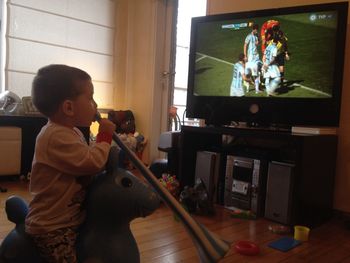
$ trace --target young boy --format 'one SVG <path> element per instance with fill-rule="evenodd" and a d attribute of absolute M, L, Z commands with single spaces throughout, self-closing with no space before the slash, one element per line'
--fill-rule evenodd
<path fill-rule="evenodd" d="M 90 75 L 80 69 L 63 65 L 50 65 L 40 69 L 34 79 L 32 87 L 33 103 L 41 113 L 48 117 L 48 122 L 42 129 L 37 137 L 30 181 L 30 188 L 33 198 L 29 205 L 29 211 L 25 221 L 26 231 L 33 239 L 43 259 L 47 262 L 67 262 L 72 263 L 77 262 L 75 247 L 77 229 L 86 216 L 82 205 L 85 198 L 86 189 L 93 175 L 103 170 L 109 153 L 113 133 L 116 125 L 106 119 L 101 120 L 97 137 L 96 143 L 89 146 L 85 140 L 83 134 L 75 127 L 89 127 L 94 119 L 97 112 L 97 105 L 93 98 L 93 86 Z"/>

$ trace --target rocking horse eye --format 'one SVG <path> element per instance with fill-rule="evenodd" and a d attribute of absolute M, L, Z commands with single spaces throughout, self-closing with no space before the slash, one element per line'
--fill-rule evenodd
<path fill-rule="evenodd" d="M 131 187 L 132 185 L 132 180 L 126 177 L 124 178 L 122 178 L 121 183 L 124 187 Z"/>

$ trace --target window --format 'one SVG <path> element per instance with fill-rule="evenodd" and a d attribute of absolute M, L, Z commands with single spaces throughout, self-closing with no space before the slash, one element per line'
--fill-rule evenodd
<path fill-rule="evenodd" d="M 186 101 L 187 91 L 188 65 L 189 50 L 190 42 L 191 20 L 192 17 L 201 16 L 206 16 L 206 8 L 207 0 L 179 0 L 178 11 L 177 27 L 176 46 L 175 71 L 176 71 L 175 77 L 174 90 L 173 105 L 177 108 L 177 112 L 181 120 L 186 125 L 198 125 L 198 120 L 193 120 L 185 118 Z"/>
<path fill-rule="evenodd" d="M 2 11 L 6 16 L 2 21 L 2 33 L 3 41 L 6 41 L 6 51 L 2 50 L 3 60 L 2 79 L 3 84 L 2 89 L 10 90 L 20 97 L 29 96 L 31 92 L 31 83 L 38 69 L 46 65 L 56 63 L 78 67 L 86 71 L 92 76 L 95 89 L 95 97 L 99 106 L 105 108 L 113 108 L 114 103 L 113 98 L 114 78 L 114 46 L 115 24 L 115 2 L 110 0 L 90 1 L 79 0 L 71 1 L 67 4 L 62 4 L 58 1 L 48 1 L 26 0 L 6 1 L 0 0 Z"/>

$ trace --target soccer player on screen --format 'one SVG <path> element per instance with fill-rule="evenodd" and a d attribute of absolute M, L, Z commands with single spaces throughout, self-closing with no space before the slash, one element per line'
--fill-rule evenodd
<path fill-rule="evenodd" d="M 278 65 L 281 77 L 281 84 L 283 84 L 284 79 L 285 65 L 285 61 L 289 59 L 289 55 L 287 43 L 288 40 L 284 33 L 280 28 L 280 22 L 276 20 L 268 20 L 263 24 L 260 32 L 262 41 L 262 45 L 261 46 L 263 54 L 267 45 L 268 46 L 271 43 L 272 39 L 278 39 L 278 43 L 276 44 L 277 48 L 276 64 Z"/>
<path fill-rule="evenodd" d="M 280 76 L 280 72 L 278 67 L 276 63 L 277 51 L 277 44 L 280 40 L 276 38 L 274 38 L 266 48 L 264 53 L 263 60 L 263 69 L 265 81 L 265 86 L 267 94 L 267 96 L 271 96 L 275 95 L 275 90 L 278 88 L 281 81 Z"/>
<path fill-rule="evenodd" d="M 241 97 L 245 95 L 243 87 L 243 81 L 252 82 L 252 80 L 246 77 L 245 72 L 245 55 L 242 53 L 240 53 L 238 58 L 238 62 L 236 62 L 233 66 L 233 75 L 230 90 L 230 96 L 232 96 Z"/>
<path fill-rule="evenodd" d="M 281 24 L 276 20 L 269 20 L 265 22 L 264 22 L 262 26 L 260 31 L 261 39 L 261 45 L 262 53 L 263 55 L 266 47 L 272 39 L 273 37 L 273 29 L 272 31 L 273 26 Z"/>
<path fill-rule="evenodd" d="M 244 54 L 247 60 L 246 65 L 245 63 L 246 73 L 250 72 L 255 84 L 255 93 L 260 93 L 259 89 L 260 79 L 258 69 L 259 62 L 261 65 L 261 61 L 259 59 L 258 47 L 259 43 L 258 32 L 259 27 L 257 23 L 252 26 L 252 31 L 245 38 L 243 50 L 244 50 Z M 247 89 L 247 92 L 249 92 L 249 83 L 247 82 L 246 81 L 245 85 Z"/>
<path fill-rule="evenodd" d="M 287 43 L 288 40 L 284 33 L 280 28 L 280 25 L 274 25 L 272 28 L 273 34 L 273 38 L 278 39 L 277 48 L 276 64 L 278 65 L 281 77 L 281 85 L 283 85 L 284 79 L 285 65 L 285 61 L 289 59 L 289 55 Z"/>

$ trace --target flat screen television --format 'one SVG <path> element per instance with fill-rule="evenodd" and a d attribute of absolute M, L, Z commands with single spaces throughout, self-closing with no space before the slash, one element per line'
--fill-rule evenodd
<path fill-rule="evenodd" d="M 192 18 L 189 63 L 188 88 L 186 110 L 186 117 L 205 119 L 207 125 L 225 125 L 234 122 L 245 122 L 250 125 L 313 126 L 339 126 L 339 121 L 342 86 L 343 82 L 344 58 L 347 24 L 348 2 L 332 3 L 231 13 Z"/>

